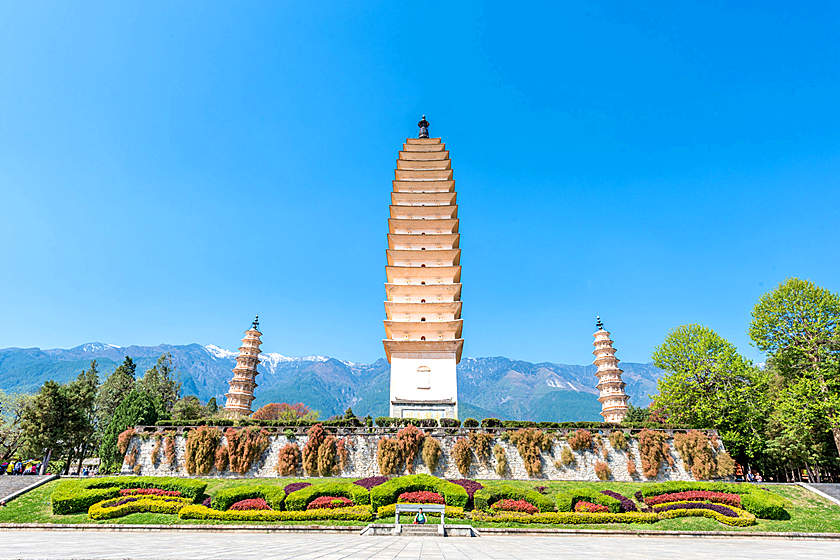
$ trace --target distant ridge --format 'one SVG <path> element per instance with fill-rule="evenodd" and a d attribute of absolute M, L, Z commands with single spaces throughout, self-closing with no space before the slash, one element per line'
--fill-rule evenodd
<path fill-rule="evenodd" d="M 555 420 L 598 420 L 600 408 L 597 398 L 595 367 L 544 362 L 534 363 L 502 357 L 464 358 L 458 366 L 459 395 L 462 418 L 492 416 L 509 419 Z M 215 396 L 222 405 L 237 353 L 217 346 L 194 344 L 121 347 L 99 342 L 91 342 L 67 349 L 11 348 L 0 349 L 0 389 L 7 391 L 34 392 L 48 379 L 66 382 L 88 367 L 91 360 L 96 359 L 100 367 L 100 375 L 104 378 L 128 355 L 138 363 L 138 376 L 151 367 L 162 353 L 171 352 L 183 387 L 183 394 L 195 394 L 203 401 Z M 323 417 L 341 413 L 349 406 L 359 415 L 387 415 L 389 372 L 388 363 L 383 358 L 369 364 L 354 363 L 325 356 L 290 357 L 278 353 L 264 353 L 260 358 L 256 406 L 271 402 L 303 402 L 320 411 Z M 621 362 L 632 405 L 646 407 L 661 372 L 651 364 Z"/>

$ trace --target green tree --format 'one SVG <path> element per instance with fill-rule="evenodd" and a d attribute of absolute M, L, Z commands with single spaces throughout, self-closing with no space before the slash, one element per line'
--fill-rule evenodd
<path fill-rule="evenodd" d="M 7 393 L 0 389 L 0 462 L 7 461 L 12 458 L 23 443 L 23 432 L 21 426 L 23 413 L 28 403 L 33 397 L 25 394 L 13 394 Z"/>
<path fill-rule="evenodd" d="M 188 395 L 178 400 L 173 407 L 172 415 L 173 421 L 197 420 L 208 416 L 208 412 L 197 397 L 192 395 Z"/>
<path fill-rule="evenodd" d="M 134 389 L 136 365 L 130 357 L 126 356 L 124 361 L 103 383 L 96 398 L 96 410 L 97 426 L 99 430 L 104 430 L 108 425 L 121 401 Z"/>
<path fill-rule="evenodd" d="M 215 397 L 211 397 L 208 401 L 206 407 L 208 415 L 213 415 L 217 413 L 219 409 L 217 402 Z"/>
<path fill-rule="evenodd" d="M 122 457 L 119 453 L 118 446 L 118 435 L 130 427 L 138 425 L 152 425 L 158 420 L 158 410 L 156 400 L 146 392 L 135 389 L 129 392 L 115 410 L 114 414 L 107 426 L 103 435 L 100 447 L 100 458 L 104 472 L 112 472 L 118 470 L 122 463 Z"/>
<path fill-rule="evenodd" d="M 762 296 L 754 308 L 749 333 L 753 341 L 759 349 L 768 353 L 770 365 L 792 385 L 798 384 L 804 379 L 810 380 L 818 392 L 817 402 L 801 402 L 800 406 L 818 406 L 820 413 L 826 420 L 833 437 L 836 452 L 840 456 L 840 296 L 805 280 L 791 277 L 774 290 Z M 808 391 L 794 391 L 793 394 L 809 395 Z"/>
<path fill-rule="evenodd" d="M 69 441 L 67 428 L 68 422 L 68 412 L 71 408 L 66 393 L 59 384 L 49 379 L 40 389 L 33 399 L 28 403 L 23 412 L 21 420 L 22 440 L 22 452 L 27 455 L 35 457 L 44 454 L 48 457 L 54 454 L 59 457 L 68 447 Z"/>
<path fill-rule="evenodd" d="M 95 404 L 99 383 L 97 364 L 94 359 L 87 371 L 80 373 L 76 380 L 61 386 L 66 398 L 68 408 L 66 412 L 65 427 L 67 435 L 67 458 L 65 472 L 68 472 L 75 456 L 83 459 L 92 443 L 95 431 Z"/>
<path fill-rule="evenodd" d="M 137 381 L 138 388 L 156 399 L 160 413 L 165 414 L 170 414 L 176 401 L 179 397 L 182 384 L 175 379 L 175 367 L 170 353 L 165 353 L 160 356 L 154 366 L 145 372 L 144 376 Z"/>
<path fill-rule="evenodd" d="M 740 460 L 760 458 L 764 445 L 764 420 L 770 410 L 767 396 L 768 374 L 754 366 L 737 352 L 734 346 L 712 330 L 699 325 L 684 325 L 670 332 L 653 354 L 654 364 L 667 372 L 657 381 L 658 394 L 654 397 L 652 407 L 673 422 L 700 428 L 716 428 L 731 454 Z"/>
<path fill-rule="evenodd" d="M 651 414 L 651 410 L 649 408 L 637 407 L 632 404 L 628 405 L 628 410 L 627 414 L 624 419 L 624 422 L 646 422 L 650 421 Z"/>

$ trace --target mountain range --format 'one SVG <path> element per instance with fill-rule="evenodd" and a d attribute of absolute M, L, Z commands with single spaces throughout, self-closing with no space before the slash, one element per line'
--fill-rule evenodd
<path fill-rule="evenodd" d="M 570 421 L 575 420 L 599 420 L 600 405 L 597 400 L 595 366 L 568 365 L 544 362 L 534 363 L 502 357 L 463 358 L 457 369 L 461 417 Z M 0 388 L 8 392 L 35 392 L 46 379 L 64 383 L 74 378 L 96 359 L 103 380 L 129 355 L 137 364 L 137 377 L 153 365 L 162 353 L 171 353 L 183 395 L 195 395 L 205 402 L 213 396 L 222 406 L 237 353 L 212 345 L 195 344 L 122 347 L 94 342 L 67 349 L 11 348 L 0 349 Z M 355 363 L 324 356 L 290 357 L 275 353 L 263 353 L 260 357 L 255 406 L 273 402 L 303 402 L 326 417 L 341 413 L 350 405 L 356 414 L 376 416 L 388 415 L 389 365 L 383 358 L 368 364 Z M 646 407 L 661 372 L 651 364 L 625 362 L 621 364 L 631 404 Z"/>

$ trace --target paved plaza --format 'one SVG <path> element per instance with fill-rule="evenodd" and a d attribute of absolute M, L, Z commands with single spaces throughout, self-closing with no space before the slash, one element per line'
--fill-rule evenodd
<path fill-rule="evenodd" d="M 717 558 L 755 560 L 802 558 L 813 560 L 840 558 L 840 541 L 739 538 L 653 537 L 617 536 L 538 536 L 459 538 L 414 537 L 364 537 L 352 534 L 290 533 L 218 533 L 182 531 L 119 532 L 97 531 L 29 531 L 8 530 L 0 532 L 0 559 L 180 559 L 191 560 L 232 559 L 241 560 L 260 559 L 349 560 L 376 559 L 425 559 L 446 560 L 499 559 L 555 560 L 561 558 L 619 558 L 623 560 L 677 558 L 681 560 Z"/>

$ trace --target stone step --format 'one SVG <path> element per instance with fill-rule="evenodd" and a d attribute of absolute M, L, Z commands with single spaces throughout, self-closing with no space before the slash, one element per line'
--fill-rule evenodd
<path fill-rule="evenodd" d="M 405 525 L 405 524 L 401 526 L 401 536 L 439 536 L 439 524 L 414 525 L 412 524 Z"/>

